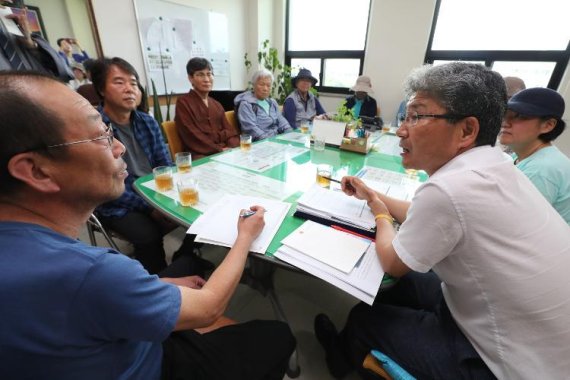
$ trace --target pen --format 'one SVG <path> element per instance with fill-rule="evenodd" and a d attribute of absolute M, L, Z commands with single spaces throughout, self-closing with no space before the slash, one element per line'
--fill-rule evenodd
<path fill-rule="evenodd" d="M 247 218 L 255 214 L 257 212 L 252 210 L 251 210 L 247 210 L 240 215 L 243 218 Z"/>
<path fill-rule="evenodd" d="M 333 182 L 341 184 L 343 182 L 340 180 L 335 179 L 328 177 L 323 177 L 321 178 L 326 179 Z M 350 183 L 346 183 L 346 187 L 349 189 L 354 191 L 355 190 L 351 184 Z"/>

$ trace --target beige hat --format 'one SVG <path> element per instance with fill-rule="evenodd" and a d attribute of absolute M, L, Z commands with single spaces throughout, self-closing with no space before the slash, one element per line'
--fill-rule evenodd
<path fill-rule="evenodd" d="M 369 94 L 374 92 L 372 89 L 370 77 L 366 76 L 363 75 L 358 77 L 355 84 L 351 89 L 352 91 L 359 92 L 365 92 Z"/>

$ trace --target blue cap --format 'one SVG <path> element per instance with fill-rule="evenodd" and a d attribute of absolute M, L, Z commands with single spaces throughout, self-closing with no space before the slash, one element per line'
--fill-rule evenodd
<path fill-rule="evenodd" d="M 542 88 L 536 87 L 523 90 L 517 93 L 508 101 L 507 108 L 522 115 L 529 116 L 545 117 L 549 116 L 557 119 L 561 119 L 564 113 L 565 107 L 565 103 L 563 97 L 557 92 L 548 88 Z"/>

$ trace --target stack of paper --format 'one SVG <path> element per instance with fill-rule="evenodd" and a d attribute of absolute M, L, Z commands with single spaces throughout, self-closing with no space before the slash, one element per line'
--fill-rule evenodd
<path fill-rule="evenodd" d="M 290 207 L 289 203 L 279 201 L 256 197 L 236 195 L 225 195 L 194 222 L 189 229 L 188 233 L 197 235 L 196 241 L 206 243 L 230 247 L 233 246 L 238 234 L 237 226 L 240 210 L 247 209 L 254 205 L 262 206 L 266 211 L 264 219 L 266 224 L 260 235 L 252 244 L 250 251 L 264 254 L 284 219 Z"/>
<path fill-rule="evenodd" d="M 334 285 L 368 304 L 372 304 L 382 281 L 384 274 L 376 254 L 375 245 L 368 240 L 308 221 L 282 241 L 283 245 L 275 254 L 276 257 Z"/>
<path fill-rule="evenodd" d="M 351 197 L 339 191 L 334 191 L 321 187 L 317 185 L 313 185 L 310 189 L 303 194 L 298 200 L 297 211 L 324 219 L 330 221 L 332 225 L 336 222 L 348 225 L 367 231 L 374 231 L 375 225 L 374 217 L 370 209 L 367 205 L 366 201 Z"/>

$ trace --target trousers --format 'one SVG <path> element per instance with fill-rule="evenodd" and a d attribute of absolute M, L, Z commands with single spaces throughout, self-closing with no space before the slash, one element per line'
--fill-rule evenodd
<path fill-rule="evenodd" d="M 352 365 L 356 368 L 364 379 L 376 378 L 362 368 L 363 359 L 371 349 L 376 349 L 387 355 L 414 376 L 419 379 L 496 379 L 457 325 L 446 304 L 441 288 L 441 281 L 434 272 L 424 273 L 411 272 L 401 278 L 393 288 L 379 294 L 372 306 L 362 303 L 355 306 L 351 311 L 346 325 L 341 334 L 341 340 Z"/>

